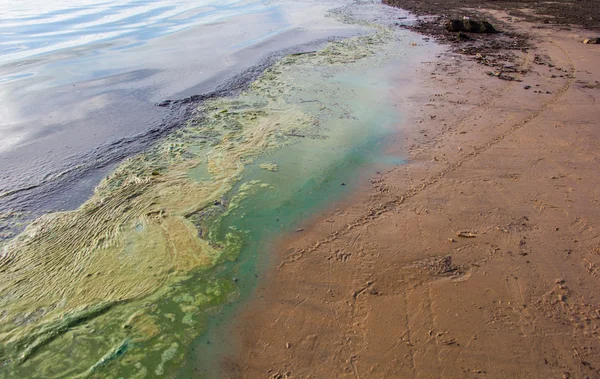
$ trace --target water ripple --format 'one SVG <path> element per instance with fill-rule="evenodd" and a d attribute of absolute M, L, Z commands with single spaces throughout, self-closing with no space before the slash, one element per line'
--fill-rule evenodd
<path fill-rule="evenodd" d="M 231 0 L 227 1 L 209 0 L 162 0 L 149 2 L 136 0 L 115 0 L 111 1 L 83 0 L 55 1 L 51 2 L 40 0 L 24 0 L 17 3 L 11 0 L 0 0 L 0 11 L 3 15 L 3 20 L 0 26 L 0 62 L 8 62 L 58 50 L 86 45 L 92 43 L 111 41 L 117 39 L 126 38 L 129 45 L 141 43 L 132 41 L 144 41 L 176 32 L 197 24 L 215 22 L 224 18 L 256 11 L 263 7 L 263 0 Z"/>

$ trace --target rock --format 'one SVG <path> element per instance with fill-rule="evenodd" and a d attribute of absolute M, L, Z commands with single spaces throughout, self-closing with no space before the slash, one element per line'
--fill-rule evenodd
<path fill-rule="evenodd" d="M 450 20 L 446 22 L 446 29 L 450 32 L 458 32 L 481 33 L 496 33 L 498 32 L 491 23 L 481 20 L 474 20 L 467 18 L 461 20 L 457 19 Z"/>
<path fill-rule="evenodd" d="M 586 39 L 582 42 L 585 44 L 600 44 L 600 37 L 598 37 L 596 38 Z"/>
<path fill-rule="evenodd" d="M 467 41 L 472 39 L 466 34 L 462 32 L 458 32 L 457 36 L 457 40 L 460 41 Z"/>

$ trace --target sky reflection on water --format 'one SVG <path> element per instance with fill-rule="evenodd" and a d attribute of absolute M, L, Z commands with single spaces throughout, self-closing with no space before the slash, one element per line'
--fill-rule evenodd
<path fill-rule="evenodd" d="M 79 0 L 59 1 L 25 0 L 17 2 L 10 0 L 1 0 L 0 11 L 3 15 L 3 20 L 0 24 L 0 63 L 22 59 L 62 49 L 118 39 L 123 39 L 123 45 L 138 46 L 150 39 L 180 31 L 196 24 L 215 22 L 231 16 L 250 13 L 265 9 L 264 0 L 160 0 L 156 1 L 124 0 L 103 1 L 99 0 Z"/>

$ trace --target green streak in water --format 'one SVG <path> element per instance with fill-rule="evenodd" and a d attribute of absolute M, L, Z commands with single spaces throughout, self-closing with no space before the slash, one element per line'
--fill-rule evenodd
<path fill-rule="evenodd" d="M 262 270 L 268 263 L 268 253 L 272 249 L 271 242 L 283 234 L 293 231 L 301 221 L 322 210 L 326 210 L 331 204 L 347 195 L 357 183 L 361 167 L 374 163 L 387 165 L 405 163 L 400 158 L 383 154 L 382 149 L 386 137 L 395 132 L 394 126 L 401 122 L 399 115 L 390 103 L 380 95 L 386 91 L 387 82 L 378 76 L 378 68 L 365 71 L 343 71 L 327 78 L 323 85 L 336 86 L 343 95 L 354 94 L 350 99 L 345 99 L 348 114 L 342 118 L 328 118 L 322 126 L 327 132 L 328 139 L 315 139 L 299 137 L 296 142 L 258 160 L 246 170 L 241 182 L 259 181 L 268 184 L 268 188 L 259 190 L 242 200 L 236 208 L 221 219 L 216 230 L 216 238 L 221 239 L 232 230 L 244 230 L 244 246 L 238 258 L 221 266 L 219 276 L 237 280 L 239 285 L 239 295 L 236 301 L 224 305 L 220 313 L 209 321 L 208 332 L 199 337 L 188 354 L 187 363 L 179 374 L 179 378 L 196 377 L 219 377 L 220 358 L 227 355 L 231 347 L 224 337 L 228 334 L 223 331 L 241 303 L 250 299 L 259 280 Z M 279 166 L 278 171 L 273 172 L 259 168 L 262 162 L 273 162 Z M 306 83 L 317 83 L 317 76 L 299 76 L 296 81 Z M 303 108 L 306 113 L 316 112 L 307 102 Z"/>

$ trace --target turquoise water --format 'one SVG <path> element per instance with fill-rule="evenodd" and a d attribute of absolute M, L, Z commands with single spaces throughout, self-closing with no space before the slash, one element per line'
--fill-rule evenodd
<path fill-rule="evenodd" d="M 222 219 L 218 229 L 221 239 L 232 230 L 244 231 L 243 248 L 235 260 L 219 267 L 211 275 L 237 283 L 236 300 L 222 306 L 218 314 L 209 319 L 208 332 L 199 337 L 188 352 L 187 363 L 179 374 L 180 379 L 193 375 L 210 378 L 219 377 L 219 366 L 223 357 L 231 353 L 235 341 L 226 340 L 231 319 L 242 304 L 249 301 L 265 269 L 269 267 L 270 258 L 275 247 L 272 243 L 283 235 L 293 232 L 303 221 L 318 213 L 331 209 L 332 205 L 343 199 L 359 186 L 361 179 L 375 168 L 390 167 L 404 163 L 402 157 L 385 154 L 386 137 L 398 132 L 398 127 L 402 122 L 402 117 L 393 106 L 393 100 L 387 97 L 389 81 L 385 79 L 387 66 L 379 66 L 369 70 L 340 72 L 326 79 L 325 86 L 336 88 L 341 98 L 348 99 L 348 94 L 353 94 L 343 107 L 344 118 L 330 117 L 322 126 L 328 138 L 321 139 L 316 136 L 297 137 L 295 143 L 263 157 L 246 170 L 241 182 L 259 181 L 270 186 L 258 189 L 240 203 L 239 207 Z M 316 76 L 321 77 L 321 72 L 309 79 L 299 77 L 297 83 L 305 83 L 315 97 Z M 311 114 L 319 111 L 321 102 L 305 102 L 303 109 Z M 278 170 L 274 172 L 259 167 L 266 162 L 278 165 Z"/>

